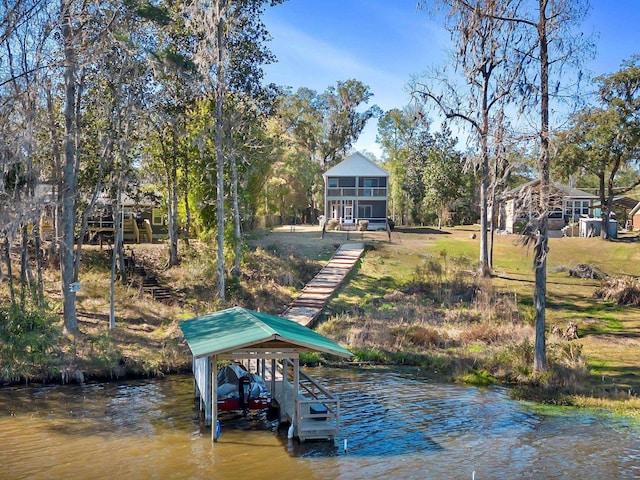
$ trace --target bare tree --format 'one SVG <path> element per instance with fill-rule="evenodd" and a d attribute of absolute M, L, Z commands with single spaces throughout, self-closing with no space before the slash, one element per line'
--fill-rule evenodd
<path fill-rule="evenodd" d="M 224 227 L 225 216 L 224 187 L 224 175 L 226 160 L 224 122 L 223 112 L 226 93 L 228 89 L 227 69 L 230 61 L 228 46 L 228 32 L 233 30 L 233 0 L 214 0 L 204 6 L 198 3 L 186 7 L 186 13 L 189 19 L 187 25 L 199 34 L 194 59 L 205 82 L 204 88 L 208 95 L 214 101 L 214 135 L 216 166 L 215 172 L 216 190 L 217 242 L 217 296 L 225 302 Z"/>
<path fill-rule="evenodd" d="M 523 0 L 514 3 L 515 7 L 508 20 L 524 28 L 523 35 L 533 33 L 533 54 L 527 57 L 530 70 L 525 69 L 521 81 L 522 105 L 539 113 L 539 125 L 537 133 L 540 149 L 537 162 L 540 183 L 539 208 L 540 213 L 532 225 L 530 239 L 534 245 L 534 265 L 535 279 L 534 300 L 536 332 L 534 354 L 534 371 L 545 371 L 547 366 L 545 334 L 546 312 L 546 265 L 548 250 L 548 217 L 550 210 L 550 98 L 568 92 L 567 79 L 572 77 L 563 77 L 563 70 L 570 66 L 579 67 L 591 50 L 590 40 L 582 37 L 572 29 L 583 20 L 589 7 L 588 1 L 564 0 Z M 552 76 L 555 80 L 555 87 L 550 86 Z M 575 82 L 571 82 L 571 86 L 575 86 Z"/>
<path fill-rule="evenodd" d="M 524 49 L 512 50 L 519 74 L 517 94 L 521 112 L 534 111 L 539 117 L 539 125 L 535 134 L 539 144 L 537 166 L 539 173 L 539 215 L 530 225 L 528 239 L 534 246 L 534 258 L 535 286 L 533 298 L 536 318 L 536 331 L 534 353 L 534 371 L 544 371 L 547 367 L 545 333 L 546 289 L 546 263 L 548 251 L 548 215 L 550 211 L 550 165 L 550 100 L 551 96 L 573 98 L 567 92 L 578 83 L 582 75 L 572 77 L 564 72 L 569 67 L 579 67 L 593 49 L 589 38 L 575 33 L 574 29 L 584 18 L 589 7 L 588 0 L 512 0 L 502 2 L 505 7 L 503 14 L 488 14 L 491 19 L 516 24 L 519 37 L 527 39 Z M 473 2 L 460 0 L 469 9 L 474 7 Z M 553 76 L 554 88 L 550 85 Z"/>
<path fill-rule="evenodd" d="M 496 65 L 496 53 L 500 53 L 500 65 L 508 71 L 516 72 L 516 77 L 506 77 L 508 88 L 503 92 L 519 105 L 518 112 L 535 111 L 539 116 L 539 126 L 535 135 L 540 147 L 537 164 L 540 177 L 539 214 L 530 229 L 529 239 L 534 245 L 534 261 L 535 280 L 534 303 L 536 314 L 536 332 L 534 366 L 535 371 L 543 371 L 547 368 L 545 338 L 546 279 L 546 261 L 548 250 L 550 115 L 550 96 L 564 93 L 568 77 L 562 76 L 563 71 L 568 65 L 578 66 L 592 46 L 588 39 L 575 34 L 573 28 L 585 17 L 589 1 L 561 0 L 506 0 L 499 2 L 484 0 L 451 0 L 443 2 L 457 18 L 466 21 L 456 23 L 459 55 L 464 60 L 467 51 L 476 54 L 470 68 L 483 81 Z M 504 44 L 502 49 L 493 52 L 486 40 L 496 38 L 491 32 L 505 32 L 510 40 Z M 443 97 L 433 92 L 422 92 L 439 105 L 445 105 Z M 474 127 L 481 137 L 488 132 L 483 122 L 475 122 L 479 125 Z M 446 116 L 456 119 L 457 109 L 443 109 Z M 491 104 L 479 101 L 479 111 L 483 112 Z M 484 214 L 481 221 L 482 237 L 485 233 L 486 218 Z M 550 76 L 556 78 L 555 89 L 551 89 Z M 483 158 L 486 150 L 481 140 L 481 150 Z M 481 247 L 481 264 L 486 254 Z M 489 102 L 497 98 L 498 94 L 488 97 Z M 486 171 L 483 164 L 483 180 Z M 488 118 L 483 113 L 482 119 Z M 489 33 L 488 37 L 481 32 Z"/>
<path fill-rule="evenodd" d="M 0 4 L 0 48 L 3 52 L 0 67 L 0 134 L 3 139 L 0 149 L 0 237 L 5 239 L 7 270 L 10 271 L 10 256 L 11 244 L 20 232 L 22 240 L 20 252 L 21 303 L 26 301 L 28 286 L 32 297 L 42 306 L 42 285 L 41 262 L 37 262 L 37 286 L 33 275 L 29 260 L 30 238 L 39 244 L 38 228 L 28 228 L 37 225 L 44 203 L 44 195 L 36 196 L 39 180 L 38 166 L 34 159 L 38 150 L 38 113 L 42 105 L 39 90 L 43 69 L 46 65 L 47 42 L 48 38 L 47 12 L 42 3 L 32 0 Z M 12 303 L 15 299 L 13 289 L 10 283 Z"/>
<path fill-rule="evenodd" d="M 446 26 L 455 45 L 453 56 L 454 70 L 461 69 L 466 85 L 458 85 L 446 69 L 431 76 L 425 80 L 415 79 L 411 86 L 413 96 L 420 102 L 434 104 L 448 120 L 460 122 L 471 130 L 472 138 L 478 148 L 478 169 L 480 173 L 480 232 L 479 273 L 483 276 L 491 275 L 491 267 L 488 245 L 488 207 L 490 176 L 490 147 L 496 126 L 502 118 L 504 107 L 513 97 L 513 88 L 520 75 L 520 65 L 511 61 L 515 50 L 525 49 L 524 40 L 518 33 L 514 24 L 501 18 L 510 12 L 510 3 L 485 0 L 470 2 L 463 0 L 443 0 L 438 3 L 447 9 Z M 426 1 L 418 4 L 425 5 Z"/>

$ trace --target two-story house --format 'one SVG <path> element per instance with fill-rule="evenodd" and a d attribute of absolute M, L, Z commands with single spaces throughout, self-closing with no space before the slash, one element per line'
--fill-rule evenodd
<path fill-rule="evenodd" d="M 333 219 L 337 221 L 342 228 L 356 227 L 359 221 L 364 220 L 369 222 L 368 230 L 387 229 L 388 182 L 390 173 L 370 160 L 361 153 L 357 152 L 350 155 L 337 165 L 329 169 L 323 175 L 325 192 L 324 199 L 324 214 L 326 220 Z"/>

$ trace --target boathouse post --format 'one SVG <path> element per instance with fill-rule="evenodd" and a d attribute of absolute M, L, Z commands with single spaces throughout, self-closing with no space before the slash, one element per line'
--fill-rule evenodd
<path fill-rule="evenodd" d="M 270 390 L 274 395 L 276 391 L 276 359 L 272 357 L 271 362 L 271 390 Z"/>
<path fill-rule="evenodd" d="M 281 407 L 282 411 L 286 414 L 288 405 L 287 404 L 287 397 L 286 393 L 285 388 L 287 388 L 288 382 L 288 372 L 287 374 L 288 366 L 288 359 L 283 357 L 282 362 L 282 403 Z"/>
<path fill-rule="evenodd" d="M 293 359 L 293 400 L 294 414 L 295 420 L 291 420 L 295 422 L 295 428 L 300 432 L 300 423 L 301 419 L 299 402 L 298 395 L 299 397 L 300 377 L 300 367 L 299 356 L 296 352 Z"/>
<path fill-rule="evenodd" d="M 217 398 L 217 383 L 218 369 L 218 356 L 216 355 L 212 357 L 211 370 L 211 408 L 212 414 L 211 429 L 212 441 L 217 442 L 216 434 L 217 428 L 218 417 Z"/>
<path fill-rule="evenodd" d="M 205 358 L 204 357 L 200 363 L 201 367 L 201 373 L 204 385 L 202 386 L 200 398 L 200 403 L 201 409 L 204 409 L 205 421 L 206 426 L 211 420 L 212 413 L 211 408 L 211 389 L 208 383 L 210 378 L 211 370 L 211 356 Z"/>

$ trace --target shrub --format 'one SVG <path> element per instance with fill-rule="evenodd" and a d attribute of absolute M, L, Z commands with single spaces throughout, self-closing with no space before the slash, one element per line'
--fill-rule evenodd
<path fill-rule="evenodd" d="M 46 308 L 30 305 L 23 305 L 14 304 L 6 306 L 0 306 L 0 378 L 7 381 L 16 381 L 23 380 L 27 382 L 33 378 L 52 377 L 56 372 L 52 370 L 56 364 L 54 348 L 60 335 L 59 328 L 54 325 L 54 318 Z"/>
<path fill-rule="evenodd" d="M 338 226 L 338 221 L 335 219 L 330 219 L 326 222 L 325 229 L 328 230 L 336 230 Z"/>
<path fill-rule="evenodd" d="M 98 371 L 108 371 L 112 377 L 118 377 L 118 368 L 122 355 L 110 331 L 106 331 L 90 339 L 91 348 L 89 354 L 89 367 Z"/>
<path fill-rule="evenodd" d="M 582 352 L 582 345 L 578 343 L 568 341 L 548 345 L 547 351 L 547 357 L 551 372 L 549 383 L 555 387 L 564 388 L 571 388 L 575 391 L 579 391 L 582 386 L 588 383 L 589 371 Z"/>
<path fill-rule="evenodd" d="M 369 221 L 367 220 L 359 220 L 358 223 L 358 230 L 361 231 L 365 231 L 367 230 L 369 225 Z"/>
<path fill-rule="evenodd" d="M 497 361 L 501 364 L 509 367 L 509 369 L 517 372 L 522 375 L 527 376 L 531 374 L 534 355 L 534 345 L 528 338 L 518 343 L 512 344 L 500 352 L 497 356 Z"/>
<path fill-rule="evenodd" d="M 424 347 L 433 346 L 442 346 L 445 342 L 440 333 L 434 328 L 418 326 L 408 332 L 408 337 L 411 342 L 416 345 Z"/>
<path fill-rule="evenodd" d="M 623 277 L 621 278 L 607 278 L 602 280 L 600 285 L 594 293 L 594 297 L 615 301 L 618 305 L 640 306 L 640 282 L 631 277 Z"/>
<path fill-rule="evenodd" d="M 385 363 L 388 359 L 386 353 L 378 349 L 358 349 L 353 352 L 355 361 L 362 362 Z"/>
<path fill-rule="evenodd" d="M 475 369 L 460 377 L 460 380 L 464 383 L 471 385 L 478 386 L 488 386 L 492 385 L 496 383 L 496 379 L 487 371 L 483 369 L 475 370 Z"/>
<path fill-rule="evenodd" d="M 301 352 L 299 361 L 301 365 L 308 366 L 319 366 L 322 362 L 322 357 L 320 353 L 316 352 Z"/>

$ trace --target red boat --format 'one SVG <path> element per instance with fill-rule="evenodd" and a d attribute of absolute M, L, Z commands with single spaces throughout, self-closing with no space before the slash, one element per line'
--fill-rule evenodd
<path fill-rule="evenodd" d="M 217 400 L 218 411 L 242 411 L 267 409 L 271 403 L 271 395 L 265 384 L 264 380 L 259 375 L 248 372 L 242 365 L 232 364 L 221 368 L 218 373 Z"/>

